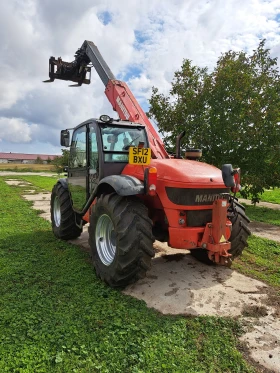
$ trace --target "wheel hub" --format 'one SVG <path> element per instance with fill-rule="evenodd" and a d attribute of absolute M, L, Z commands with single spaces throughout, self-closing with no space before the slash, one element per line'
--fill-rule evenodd
<path fill-rule="evenodd" d="M 53 214 L 54 220 L 56 227 L 60 227 L 61 222 L 61 218 L 60 203 L 58 196 L 56 196 L 54 200 L 53 210 Z"/>
<path fill-rule="evenodd" d="M 100 259 L 104 265 L 109 266 L 113 261 L 115 257 L 116 253 L 116 236 L 113 223 L 111 219 L 107 214 L 104 214 L 99 217 L 96 228 L 96 233 L 95 235 L 97 251 Z"/>

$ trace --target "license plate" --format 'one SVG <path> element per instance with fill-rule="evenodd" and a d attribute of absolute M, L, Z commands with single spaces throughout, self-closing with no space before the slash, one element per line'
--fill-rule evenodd
<path fill-rule="evenodd" d="M 150 164 L 151 156 L 151 150 L 150 148 L 146 148 L 130 147 L 129 150 L 129 164 L 145 165 L 149 165 Z"/>

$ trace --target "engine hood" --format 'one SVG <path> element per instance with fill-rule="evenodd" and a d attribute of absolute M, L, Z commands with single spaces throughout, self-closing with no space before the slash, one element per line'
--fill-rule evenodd
<path fill-rule="evenodd" d="M 158 180 L 162 180 L 182 183 L 201 184 L 223 187 L 225 187 L 222 177 L 222 173 L 220 169 L 208 164 L 200 162 L 181 159 L 152 159 L 150 166 L 153 166 L 157 168 Z"/>

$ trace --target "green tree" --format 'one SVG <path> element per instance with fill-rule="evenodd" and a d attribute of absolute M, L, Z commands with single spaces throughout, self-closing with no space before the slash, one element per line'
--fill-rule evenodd
<path fill-rule="evenodd" d="M 38 156 L 35 161 L 35 164 L 43 164 L 43 159 L 42 161 L 41 157 Z"/>
<path fill-rule="evenodd" d="M 185 129 L 186 135 L 182 143 L 186 146 L 202 148 L 204 161 L 220 167 L 224 163 L 230 163 L 241 168 L 242 172 L 242 183 L 245 187 L 242 192 L 244 197 L 251 196 L 254 202 L 258 201 L 260 195 L 265 188 L 280 186 L 280 77 L 277 66 L 277 59 L 271 57 L 269 49 L 265 49 L 264 39 L 250 56 L 243 51 L 239 52 L 230 51 L 224 54 L 218 59 L 217 64 L 213 71 L 209 73 L 207 68 L 194 67 L 190 60 L 184 60 L 181 69 L 175 73 L 170 92 L 167 96 L 161 94 L 157 88 L 153 88 L 148 115 L 158 123 L 159 131 L 163 134 L 165 143 L 169 149 L 175 146 L 176 136 Z"/>
<path fill-rule="evenodd" d="M 67 149 L 62 149 L 62 155 L 60 156 L 55 157 L 52 162 L 52 165 L 54 165 L 56 171 L 59 173 L 63 172 L 64 167 L 68 166 L 69 155 L 70 151 Z"/>

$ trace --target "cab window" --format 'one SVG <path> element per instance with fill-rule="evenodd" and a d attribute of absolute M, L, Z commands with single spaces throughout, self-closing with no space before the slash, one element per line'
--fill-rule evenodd
<path fill-rule="evenodd" d="M 78 128 L 73 134 L 70 150 L 69 163 L 69 167 L 72 168 L 81 168 L 86 167 L 87 163 L 86 154 L 86 126 L 85 126 Z"/>
<path fill-rule="evenodd" d="M 106 126 L 101 128 L 102 142 L 103 150 L 105 154 L 105 162 L 128 162 L 128 155 L 129 147 L 132 146 L 137 147 L 140 141 L 144 143 L 144 147 L 148 147 L 147 136 L 144 128 L 139 126 L 140 127 L 114 127 Z"/>

